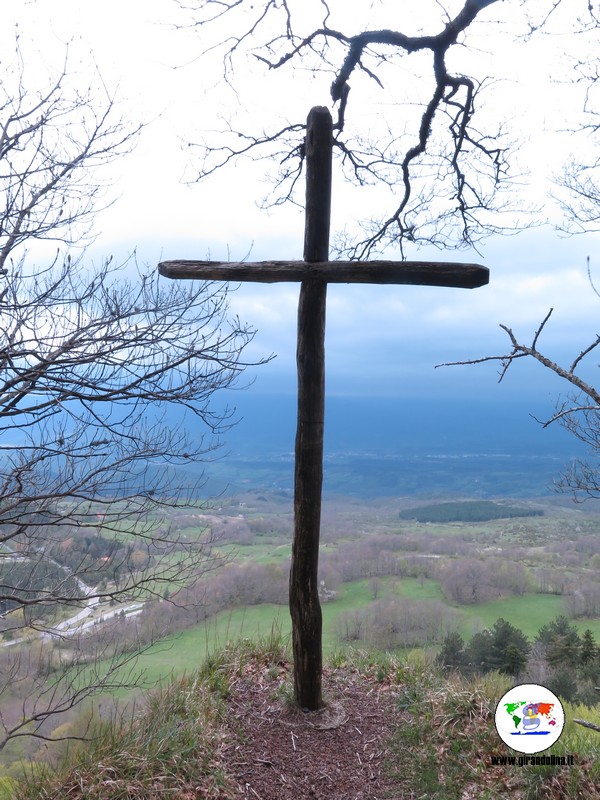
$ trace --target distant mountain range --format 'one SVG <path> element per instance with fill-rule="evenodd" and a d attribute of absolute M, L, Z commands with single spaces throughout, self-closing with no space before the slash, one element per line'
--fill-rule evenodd
<path fill-rule="evenodd" d="M 479 403 L 468 400 L 423 398 L 331 397 L 327 399 L 325 435 L 325 491 L 365 496 L 392 495 L 507 497 L 537 497 L 553 492 L 553 483 L 570 460 L 586 455 L 580 443 L 558 426 L 543 427 L 531 417 L 524 403 Z M 259 485 L 290 492 L 293 484 L 293 457 L 297 400 L 293 396 L 253 394 L 250 390 L 236 397 L 240 422 L 224 436 L 223 458 L 208 469 L 214 481 L 229 483 L 230 488 Z"/>
<path fill-rule="evenodd" d="M 557 425 L 544 428 L 530 416 L 535 407 L 526 400 L 519 402 L 478 402 L 473 399 L 440 398 L 334 397 L 326 400 L 325 441 L 326 452 L 373 452 L 397 455 L 404 453 L 418 454 L 457 455 L 480 453 L 494 454 L 571 456 L 581 454 L 581 445 Z M 296 398 L 289 395 L 258 395 L 250 390 L 234 396 L 239 422 L 225 437 L 228 448 L 239 455 L 280 453 L 293 450 L 296 420 Z"/>

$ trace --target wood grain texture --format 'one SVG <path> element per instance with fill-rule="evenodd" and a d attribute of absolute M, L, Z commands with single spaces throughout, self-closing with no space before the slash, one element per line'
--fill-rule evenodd
<path fill-rule="evenodd" d="M 466 263 L 411 261 L 400 262 L 381 260 L 362 262 L 322 261 L 310 263 L 306 261 L 266 261 L 245 263 L 185 260 L 164 261 L 159 266 L 159 273 L 168 278 L 218 281 L 274 283 L 279 282 L 300 282 L 306 280 L 316 280 L 333 283 L 394 284 L 439 286 L 443 287 L 476 288 L 489 283 L 489 270 L 481 265 Z"/>
<path fill-rule="evenodd" d="M 294 661 L 294 692 L 296 701 L 301 708 L 316 710 L 322 707 L 322 615 L 318 593 L 318 570 L 322 489 L 325 392 L 325 337 L 327 284 L 323 279 L 309 280 L 305 271 L 301 283 L 298 310 L 297 352 L 298 408 L 295 449 L 294 508 L 294 532 L 290 570 L 289 608 L 292 619 L 292 641 Z M 308 267 L 314 262 L 327 262 L 329 255 L 329 236 L 331 205 L 333 124 L 329 109 L 315 106 L 308 115 L 305 146 L 306 168 L 306 213 L 303 257 Z"/>

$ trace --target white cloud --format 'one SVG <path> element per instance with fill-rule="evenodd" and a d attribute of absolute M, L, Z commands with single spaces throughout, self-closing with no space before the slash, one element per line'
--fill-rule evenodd
<path fill-rule="evenodd" d="M 252 247 L 251 259 L 302 257 L 303 217 L 299 208 L 285 207 L 266 214 L 255 206 L 266 190 L 264 162 L 240 164 L 200 186 L 185 187 L 180 183 L 193 158 L 178 137 L 219 126 L 218 112 L 247 113 L 234 105 L 234 95 L 222 88 L 214 92 L 217 64 L 210 61 L 174 71 L 173 65 L 192 61 L 199 47 L 196 36 L 168 26 L 178 8 L 169 0 L 107 0 L 101 5 L 65 1 L 9 4 L 15 19 L 32 38 L 41 32 L 45 55 L 59 64 L 64 42 L 72 37 L 75 60 L 92 50 L 97 64 L 111 86 L 119 85 L 123 113 L 152 120 L 134 155 L 114 165 L 114 187 L 121 198 L 97 220 L 102 233 L 95 250 L 105 253 L 138 247 L 141 261 L 177 258 L 242 258 Z M 469 291 L 423 287 L 331 286 L 328 307 L 328 373 L 350 386 L 359 371 L 373 391 L 379 385 L 416 381 L 440 360 L 488 354 L 507 344 L 497 324 L 506 322 L 525 337 L 533 332 L 550 307 L 557 309 L 546 341 L 571 346 L 586 342 L 597 321 L 599 300 L 589 288 L 584 257 L 598 251 L 599 236 L 564 240 L 549 230 L 532 230 L 518 237 L 484 242 L 481 254 L 415 253 L 413 258 L 478 261 L 491 268 L 490 286 Z M 531 196 L 541 196 L 548 178 L 547 152 L 559 144 L 544 131 L 548 113 L 557 114 L 557 107 L 541 88 L 555 65 L 547 58 L 535 58 L 530 43 L 517 45 L 506 36 L 486 52 L 457 48 L 455 58 L 485 62 L 489 75 L 512 71 L 494 93 L 495 103 L 510 101 L 519 128 L 531 130 L 531 142 L 523 144 L 521 160 L 533 166 Z M 258 330 L 252 353 L 278 353 L 277 361 L 264 370 L 288 376 L 294 370 L 297 286 L 287 285 L 242 286 L 232 297 L 232 310 Z M 270 74 L 269 92 L 262 81 L 246 104 L 254 103 L 264 122 L 270 117 L 304 114 L 311 104 L 329 101 L 310 75 L 298 75 L 291 93 L 288 74 Z M 372 189 L 356 190 L 343 183 L 339 172 L 334 181 L 334 221 L 341 225 L 369 215 L 382 196 Z M 378 124 L 400 109 L 368 82 L 374 105 L 361 120 Z M 579 100 L 571 89 L 559 107 L 567 113 Z M 439 385 L 458 380 L 435 376 Z M 5 19 L 4 35 L 12 37 L 12 29 Z M 253 76 L 250 64 L 243 89 Z M 365 14 L 365 3 L 355 4 L 357 10 Z M 369 4 L 374 15 L 381 5 Z M 315 91 L 306 92 L 305 78 Z M 367 91 L 356 85 L 353 94 Z"/>

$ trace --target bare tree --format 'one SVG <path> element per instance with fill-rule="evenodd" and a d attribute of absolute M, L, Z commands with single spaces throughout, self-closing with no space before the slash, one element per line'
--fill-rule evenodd
<path fill-rule="evenodd" d="M 17 737 L 48 737 L 55 714 L 70 710 L 96 690 L 136 682 L 131 667 L 136 648 L 110 647 L 110 658 L 103 646 L 90 653 L 81 622 L 92 628 L 101 619 L 137 612 L 147 598 L 170 596 L 211 567 L 208 538 L 169 525 L 169 509 L 200 502 L 201 473 L 189 465 L 206 459 L 218 443 L 218 434 L 231 425 L 231 412 L 217 403 L 215 393 L 234 384 L 245 366 L 241 354 L 253 333 L 237 319 L 227 319 L 227 292 L 205 282 L 187 290 L 171 284 L 163 288 L 153 269 L 133 270 L 133 264 L 87 263 L 84 253 L 72 258 L 67 247 L 88 232 L 102 191 L 95 169 L 127 150 L 138 129 L 127 129 L 116 116 L 114 100 L 99 83 L 102 92 L 70 90 L 66 65 L 48 85 L 29 89 L 19 47 L 15 67 L 0 78 L 0 557 L 0 749 Z M 38 265 L 24 248 L 39 238 L 61 242 L 53 262 Z M 193 445 L 185 431 L 188 423 L 194 423 Z"/>
<path fill-rule="evenodd" d="M 555 486 L 558 490 L 573 492 L 575 498 L 600 497 L 600 465 L 597 460 L 600 449 L 600 390 L 588 379 L 590 360 L 596 355 L 600 340 L 598 335 L 571 358 L 570 363 L 559 363 L 541 350 L 539 344 L 554 311 L 550 309 L 535 331 L 529 343 L 524 343 L 509 326 L 502 324 L 511 345 L 507 353 L 455 363 L 470 364 L 492 361 L 500 361 L 499 382 L 503 380 L 510 366 L 521 358 L 533 359 L 564 381 L 569 391 L 558 402 L 554 414 L 541 422 L 543 426 L 560 425 L 590 449 L 590 458 L 573 460 Z M 557 198 L 563 214 L 559 227 L 572 234 L 600 230 L 600 152 L 598 148 L 598 137 L 600 133 L 600 62 L 595 45 L 600 27 L 600 18 L 597 7 L 590 3 L 572 16 L 572 31 L 585 43 L 585 36 L 594 44 L 589 57 L 582 58 L 577 51 L 570 54 L 570 83 L 581 88 L 582 105 L 580 121 L 571 127 L 574 154 L 556 178 Z M 530 35 L 542 31 L 559 35 L 566 33 L 561 25 L 556 26 L 554 18 L 564 4 L 555 0 L 530 28 Z M 590 288 L 599 298 L 600 294 L 594 282 L 588 256 L 587 269 Z"/>
<path fill-rule="evenodd" d="M 585 137 L 590 146 L 581 148 L 585 152 L 593 151 L 591 158 L 586 161 L 574 158 L 566 165 L 564 171 L 557 179 L 557 183 L 564 191 L 558 195 L 559 202 L 564 213 L 564 219 L 562 226 L 568 233 L 580 233 L 600 230 L 600 184 L 598 178 L 600 170 L 600 151 L 597 144 L 600 127 L 600 122 L 588 126 Z M 581 136 L 584 131 L 578 131 Z"/>
<path fill-rule="evenodd" d="M 48 79 L 43 83 L 30 86 L 22 46 L 17 35 L 13 60 L 5 63 L 0 90 L 0 154 L 2 193 L 0 205 L 0 270 L 4 272 L 20 246 L 44 239 L 80 245 L 90 230 L 93 217 L 100 209 L 106 186 L 96 171 L 130 150 L 142 126 L 127 126 L 116 113 L 115 100 L 98 74 L 87 75 L 88 86 L 84 89 L 71 86 L 67 48 L 64 61 L 58 70 L 48 69 Z"/>
<path fill-rule="evenodd" d="M 499 229 L 488 213 L 498 198 L 498 189 L 507 177 L 505 151 L 500 126 L 486 133 L 479 130 L 473 120 L 483 82 L 453 71 L 448 65 L 449 52 L 464 40 L 466 30 L 493 0 L 467 0 L 459 11 L 451 16 L 438 5 L 438 19 L 430 26 L 438 31 L 415 36 L 395 29 L 365 30 L 349 35 L 333 24 L 349 25 L 347 5 L 317 1 L 299 8 L 293 2 L 248 4 L 241 2 L 181 1 L 180 5 L 192 12 L 197 28 L 228 24 L 227 33 L 220 45 L 223 54 L 224 78 L 234 82 L 238 62 L 248 55 L 272 70 L 307 70 L 331 82 L 329 95 L 337 110 L 334 145 L 348 178 L 362 185 L 381 184 L 390 188 L 396 206 L 385 216 L 362 221 L 363 236 L 338 238 L 337 250 L 360 260 L 394 242 L 402 249 L 408 243 L 430 243 L 449 246 L 455 234 L 455 244 L 474 243 L 482 234 Z M 303 140 L 305 125 L 299 122 L 259 133 L 230 129 L 219 133 L 218 142 L 202 141 L 199 177 L 207 176 L 242 155 L 269 155 L 282 164 L 273 202 L 294 199 L 294 188 L 304 166 Z M 387 126 L 382 136 L 371 136 L 352 122 L 350 80 L 369 79 L 377 92 L 400 78 L 406 83 L 406 57 L 414 56 L 416 71 L 421 69 L 419 55 L 427 58 L 426 93 L 405 91 L 402 102 L 405 119 L 396 131 Z"/>

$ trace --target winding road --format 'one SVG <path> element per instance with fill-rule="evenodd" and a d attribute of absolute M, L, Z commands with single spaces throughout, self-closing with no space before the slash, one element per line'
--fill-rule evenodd
<path fill-rule="evenodd" d="M 39 638 L 43 641 L 74 636 L 109 621 L 122 613 L 128 617 L 136 616 L 142 612 L 144 605 L 143 601 L 112 606 L 107 603 L 102 603 L 99 597 L 94 595 L 98 588 L 86 584 L 79 578 L 75 576 L 79 588 L 83 595 L 88 598 L 85 607 L 72 616 L 41 632 Z M 0 647 L 11 647 L 31 640 L 31 637 L 22 637 L 4 641 L 0 638 Z M 4 562 L 26 560 L 5 544 L 4 548 L 9 554 L 4 556 Z M 68 569 L 52 559 L 53 564 L 66 571 Z"/>

